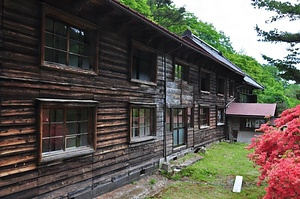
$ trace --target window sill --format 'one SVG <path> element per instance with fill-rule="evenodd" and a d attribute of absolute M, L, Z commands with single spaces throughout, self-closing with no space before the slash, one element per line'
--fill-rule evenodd
<path fill-rule="evenodd" d="M 60 70 L 73 73 L 89 75 L 95 76 L 98 74 L 95 71 L 91 70 L 87 70 L 73 67 L 62 64 L 56 63 L 47 62 L 45 61 L 42 66 L 42 67 L 51 69 L 56 70 Z"/>
<path fill-rule="evenodd" d="M 207 91 L 201 90 L 202 95 L 203 94 L 208 94 L 206 95 L 210 94 L 210 91 Z"/>
<path fill-rule="evenodd" d="M 217 126 L 224 126 L 226 124 L 224 123 L 217 123 Z"/>
<path fill-rule="evenodd" d="M 146 137 L 132 138 L 131 137 L 130 144 L 134 144 L 144 142 L 151 141 L 156 139 L 156 136 L 144 136 Z"/>
<path fill-rule="evenodd" d="M 222 97 L 224 97 L 224 94 L 218 93 L 217 96 Z"/>
<path fill-rule="evenodd" d="M 135 79 L 131 79 L 131 83 L 132 82 L 148 85 L 153 86 L 157 86 L 157 84 L 153 82 L 146 81 Z"/>
<path fill-rule="evenodd" d="M 79 148 L 69 149 L 65 151 L 57 151 L 49 152 L 42 154 L 42 158 L 40 162 L 42 164 L 48 163 L 56 161 L 60 161 L 61 160 L 75 157 L 80 156 L 86 155 L 94 153 L 94 149 L 89 147 L 77 147 Z"/>
<path fill-rule="evenodd" d="M 210 128 L 210 126 L 200 126 L 200 129 L 206 129 Z"/>

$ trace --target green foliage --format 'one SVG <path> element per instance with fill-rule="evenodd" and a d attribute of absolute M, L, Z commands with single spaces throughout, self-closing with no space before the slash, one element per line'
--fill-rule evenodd
<path fill-rule="evenodd" d="M 300 82 L 300 70 L 296 68 L 297 64 L 300 64 L 300 54 L 299 50 L 300 36 L 300 32 L 293 33 L 285 31 L 281 31 L 277 29 L 266 31 L 263 30 L 256 26 L 256 30 L 259 36 L 262 38 L 261 41 L 274 42 L 284 42 L 290 44 L 290 48 L 288 50 L 289 54 L 281 60 L 279 59 L 274 59 L 263 54 L 263 58 L 267 60 L 271 64 L 275 66 L 279 69 L 281 73 L 279 75 L 283 78 L 287 80 L 292 80 L 299 84 Z M 275 12 L 277 14 L 270 19 L 267 23 L 271 23 L 284 18 L 288 18 L 290 21 L 299 20 L 300 18 L 300 4 L 298 3 L 293 4 L 287 1 L 285 2 L 273 0 L 253 0 L 253 6 L 262 9 Z"/>
<path fill-rule="evenodd" d="M 126 5 L 132 9 L 135 10 L 140 13 L 147 17 L 151 18 L 152 14 L 149 6 L 147 3 L 147 0 L 120 0 L 120 2 Z"/>

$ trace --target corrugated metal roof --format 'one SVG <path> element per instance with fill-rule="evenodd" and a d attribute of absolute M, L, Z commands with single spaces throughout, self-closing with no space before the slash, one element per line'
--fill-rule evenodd
<path fill-rule="evenodd" d="M 224 66 L 235 72 L 244 76 L 244 80 L 246 83 L 259 89 L 264 89 L 264 87 L 258 83 L 243 71 L 237 66 L 230 61 L 225 57 L 222 54 L 222 53 L 199 38 L 193 34 L 192 35 L 191 31 L 187 30 L 183 35 L 183 39 L 184 38 L 188 37 L 189 38 L 196 44 L 202 48 L 207 52 L 214 58 L 218 60 L 219 62 L 223 63 Z"/>
<path fill-rule="evenodd" d="M 258 116 L 262 117 L 269 116 L 274 116 L 276 112 L 276 102 L 275 104 L 257 103 L 231 103 L 227 109 L 226 110 L 226 115 L 245 116 Z"/>

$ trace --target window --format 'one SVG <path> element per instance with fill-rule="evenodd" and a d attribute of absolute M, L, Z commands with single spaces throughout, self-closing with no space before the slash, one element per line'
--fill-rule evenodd
<path fill-rule="evenodd" d="M 210 120 L 210 109 L 207 107 L 200 107 L 199 112 L 199 123 L 200 121 L 199 127 L 201 128 L 205 127 L 209 127 L 210 123 L 209 124 Z"/>
<path fill-rule="evenodd" d="M 217 125 L 224 125 L 225 121 L 225 113 L 224 108 L 218 108 L 217 111 Z"/>
<path fill-rule="evenodd" d="M 96 68 L 97 52 L 96 26 L 88 22 L 57 10 L 46 6 L 44 9 L 43 42 L 42 51 L 42 65 L 52 67 L 63 69 L 67 69 L 75 71 L 91 71 Z"/>
<path fill-rule="evenodd" d="M 234 82 L 232 81 L 230 81 L 229 86 L 229 96 L 233 97 L 234 95 Z"/>
<path fill-rule="evenodd" d="M 193 108 L 189 107 L 187 109 L 187 126 L 188 128 L 192 128 L 193 126 Z"/>
<path fill-rule="evenodd" d="M 133 139 L 136 138 L 141 138 L 149 136 L 153 136 L 155 135 L 154 120 L 154 108 L 136 107 L 132 107 L 131 110 L 131 136 Z"/>
<path fill-rule="evenodd" d="M 201 72 L 200 83 L 200 87 L 201 91 L 204 91 L 209 92 L 210 90 L 210 74 L 206 72 L 202 71 Z"/>
<path fill-rule="evenodd" d="M 175 147 L 180 146 L 185 144 L 186 137 L 185 128 L 186 127 L 185 120 L 185 109 L 177 108 L 172 110 L 173 114 L 172 117 L 173 115 L 173 146 Z"/>
<path fill-rule="evenodd" d="M 61 100 L 60 102 L 56 102 L 44 100 L 40 100 L 41 105 L 40 106 L 40 142 L 41 162 L 45 161 L 49 161 L 62 158 L 66 158 L 93 152 L 95 135 L 96 102 L 92 101 L 88 103 L 87 102 L 83 103 L 65 100 Z"/>
<path fill-rule="evenodd" d="M 266 123 L 265 119 L 260 119 L 248 118 L 246 119 L 241 119 L 241 129 L 244 130 L 254 130 L 260 128 L 261 125 L 265 123 Z"/>
<path fill-rule="evenodd" d="M 219 94 L 224 95 L 225 93 L 225 80 L 222 78 L 218 78 L 217 83 L 217 94 Z"/>
<path fill-rule="evenodd" d="M 134 45 L 132 50 L 131 65 L 131 79 L 140 80 L 146 82 L 152 82 L 156 83 L 157 69 L 157 55 L 154 51 L 144 47 L 142 47 L 138 45 Z"/>
<path fill-rule="evenodd" d="M 176 63 L 174 67 L 174 75 L 175 79 L 180 80 L 188 81 L 188 66 L 184 65 L 180 63 Z"/>

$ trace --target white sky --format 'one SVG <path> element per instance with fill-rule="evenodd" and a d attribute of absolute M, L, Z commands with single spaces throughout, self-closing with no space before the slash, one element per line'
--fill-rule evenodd
<path fill-rule="evenodd" d="M 213 24 L 217 31 L 223 31 L 226 36 L 230 38 L 232 45 L 236 51 L 241 52 L 254 58 L 261 63 L 266 63 L 261 56 L 261 53 L 273 58 L 282 58 L 287 55 L 286 47 L 288 47 L 288 44 L 273 44 L 269 42 L 261 42 L 257 41 L 259 38 L 255 29 L 256 23 L 262 30 L 270 30 L 274 28 L 284 31 L 299 32 L 300 30 L 300 20 L 293 22 L 287 21 L 289 20 L 280 21 L 270 24 L 265 23 L 273 13 L 272 12 L 254 8 L 251 4 L 251 0 L 172 0 L 177 7 L 185 6 L 187 11 L 195 14 L 201 21 Z M 286 0 L 292 3 L 298 0 Z"/>

